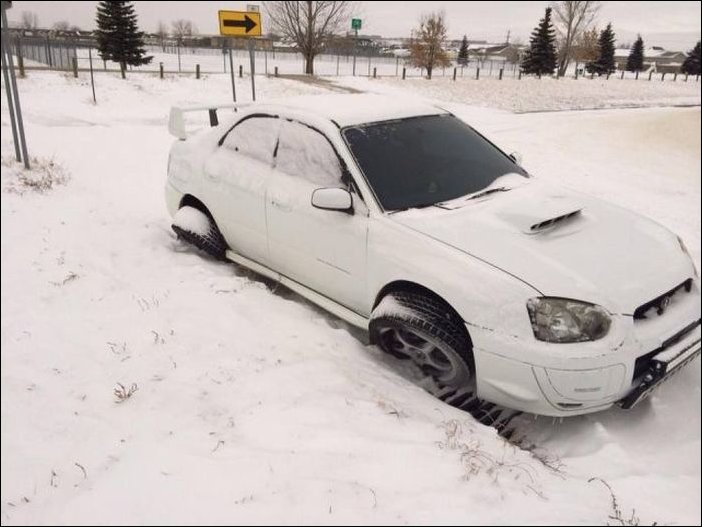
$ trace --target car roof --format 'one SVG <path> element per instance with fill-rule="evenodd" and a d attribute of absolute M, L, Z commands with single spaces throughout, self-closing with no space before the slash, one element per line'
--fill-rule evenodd
<path fill-rule="evenodd" d="M 446 114 L 445 110 L 422 101 L 415 99 L 403 97 L 399 98 L 375 94 L 361 93 L 359 94 L 339 94 L 298 96 L 258 103 L 251 106 L 251 110 L 276 112 L 285 109 L 295 113 L 301 113 L 330 120 L 340 127 L 413 117 L 429 115 Z"/>

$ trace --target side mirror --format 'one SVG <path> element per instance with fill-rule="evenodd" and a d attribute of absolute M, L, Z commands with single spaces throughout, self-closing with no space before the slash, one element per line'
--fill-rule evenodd
<path fill-rule="evenodd" d="M 522 166 L 522 156 L 520 153 L 516 152 L 512 152 L 509 156 L 518 166 Z"/>
<path fill-rule="evenodd" d="M 339 211 L 353 214 L 353 201 L 351 193 L 345 189 L 337 188 L 321 188 L 313 191 L 311 201 L 313 207 L 325 210 Z"/>

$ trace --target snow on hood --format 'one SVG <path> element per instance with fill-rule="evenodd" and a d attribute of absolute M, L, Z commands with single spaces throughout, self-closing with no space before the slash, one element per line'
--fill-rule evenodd
<path fill-rule="evenodd" d="M 391 216 L 395 221 L 493 265 L 528 283 L 544 295 L 572 298 L 600 304 L 613 312 L 631 314 L 636 307 L 669 290 L 691 276 L 692 270 L 675 237 L 670 231 L 650 220 L 598 199 L 534 180 L 506 192 L 499 192 L 469 201 L 459 208 L 447 210 L 436 207 L 396 213 Z M 559 221 L 542 227 L 538 225 L 555 219 Z"/>

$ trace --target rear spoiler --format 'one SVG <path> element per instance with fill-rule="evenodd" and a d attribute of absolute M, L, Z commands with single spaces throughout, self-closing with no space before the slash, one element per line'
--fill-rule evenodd
<path fill-rule="evenodd" d="M 175 106 L 170 109 L 168 128 L 170 134 L 181 140 L 187 140 L 187 134 L 185 124 L 184 114 L 194 112 L 207 111 L 209 115 L 210 126 L 217 126 L 219 123 L 217 112 L 220 109 L 231 109 L 235 110 L 248 104 L 235 104 L 229 103 L 227 104 L 201 106 L 195 106 L 181 107 Z"/>

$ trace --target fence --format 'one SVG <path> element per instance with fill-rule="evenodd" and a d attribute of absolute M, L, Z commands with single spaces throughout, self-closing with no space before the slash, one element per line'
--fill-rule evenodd
<path fill-rule="evenodd" d="M 91 48 L 95 71 L 119 71 L 119 65 L 109 61 L 105 62 L 100 59 L 94 42 L 40 37 L 15 36 L 10 43 L 20 65 L 28 69 L 48 69 L 71 71 L 76 60 L 78 70 L 88 69 L 89 53 L 87 49 Z M 315 58 L 315 74 L 326 76 L 384 76 L 401 76 L 404 68 L 406 77 L 420 77 L 426 74 L 423 69 L 413 67 L 406 58 L 379 55 L 373 51 L 360 48 L 356 52 L 324 53 Z M 229 73 L 228 49 L 205 47 L 191 47 L 170 45 L 162 46 L 146 46 L 148 55 L 154 57 L 148 65 L 129 67 L 129 71 L 144 72 L 159 72 L 161 64 L 165 73 L 194 74 L 198 64 L 202 74 Z M 298 75 L 304 73 L 304 60 L 302 54 L 289 50 L 274 49 L 257 49 L 255 56 L 255 70 L 257 74 L 271 75 L 277 70 L 281 75 Z M 244 49 L 231 49 L 236 71 L 240 66 L 246 74 L 250 68 L 248 51 Z M 487 61 L 482 74 L 488 76 L 496 75 L 500 67 L 497 61 Z M 434 73 L 435 77 L 451 75 L 451 68 L 443 68 Z M 510 63 L 502 66 L 515 73 L 518 65 Z M 471 67 L 461 69 L 461 74 L 469 75 Z"/>
<path fill-rule="evenodd" d="M 101 61 L 93 40 L 52 39 L 47 37 L 14 36 L 10 42 L 22 74 L 22 69 L 88 70 L 91 50 L 94 71 L 119 71 L 119 65 L 109 61 Z M 315 57 L 315 74 L 325 76 L 348 76 L 416 78 L 425 76 L 425 70 L 413 67 L 406 58 L 379 55 L 371 49 L 366 50 L 359 48 L 356 53 L 325 53 Z M 228 49 L 205 47 L 177 46 L 169 44 L 164 46 L 147 45 L 147 53 L 154 58 L 149 64 L 136 67 L 129 67 L 129 71 L 153 73 L 184 74 L 195 75 L 197 70 L 202 74 L 229 73 Z M 449 67 L 435 69 L 432 77 L 450 77 L 454 79 L 515 78 L 520 80 L 522 76 L 517 63 L 498 60 L 472 58 L 467 65 L 453 65 Z M 255 73 L 265 75 L 298 75 L 304 73 L 304 60 L 301 54 L 288 50 L 273 49 L 258 49 L 255 54 Z M 687 81 L 688 75 L 675 73 L 633 72 L 618 71 L 603 78 L 625 80 L 655 80 L 675 82 L 679 79 Z M 238 48 L 232 50 L 234 71 L 248 74 L 250 70 L 248 50 Z M 594 78 L 576 64 L 571 67 L 566 76 L 573 78 Z M 695 76 L 693 80 L 698 81 L 700 76 Z"/>

